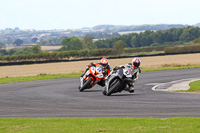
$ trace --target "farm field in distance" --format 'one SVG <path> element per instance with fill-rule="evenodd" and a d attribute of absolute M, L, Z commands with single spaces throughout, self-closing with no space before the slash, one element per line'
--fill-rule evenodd
<path fill-rule="evenodd" d="M 31 76 L 34 76 L 42 74 L 62 74 L 79 73 L 84 71 L 87 65 L 91 62 L 99 62 L 99 60 L 90 60 L 86 61 L 68 62 L 55 63 L 39 64 L 28 65 L 12 66 L 1 66 L 0 69 L 0 78 L 7 77 Z M 170 67 L 182 65 L 182 66 L 195 65 L 200 65 L 200 53 L 196 53 L 198 54 L 191 54 L 171 55 L 162 56 L 146 57 L 140 57 L 141 61 L 141 69 L 154 68 Z M 110 59 L 108 60 L 110 64 L 111 68 L 131 62 L 132 58 L 122 58 L 120 59 Z"/>

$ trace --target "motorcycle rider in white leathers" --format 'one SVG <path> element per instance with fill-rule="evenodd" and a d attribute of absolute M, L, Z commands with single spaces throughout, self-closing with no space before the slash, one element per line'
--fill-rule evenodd
<path fill-rule="evenodd" d="M 113 70 L 113 72 L 120 68 L 127 69 L 127 70 L 131 70 L 131 73 L 133 81 L 129 84 L 127 86 L 125 89 L 125 91 L 130 91 L 128 92 L 133 93 L 134 91 L 134 84 L 138 78 L 138 77 L 141 72 L 140 66 L 139 68 L 141 62 L 139 58 L 133 58 L 132 63 L 127 63 L 129 64 L 118 66 L 120 67 L 115 67 Z"/>

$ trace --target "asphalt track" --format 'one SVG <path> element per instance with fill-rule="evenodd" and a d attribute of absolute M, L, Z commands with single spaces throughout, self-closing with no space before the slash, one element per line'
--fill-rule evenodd
<path fill-rule="evenodd" d="M 48 80 L 35 81 L 15 83 L 0 84 L 0 118 L 6 118 L 13 117 L 17 118 L 22 117 L 30 118 L 43 117 L 47 118 L 62 117 L 106 117 L 143 117 L 150 118 L 185 117 L 200 117 L 200 94 L 196 94 L 178 93 L 170 92 L 154 91 L 150 88 L 159 83 L 165 83 L 177 80 L 183 79 L 200 77 L 200 68 L 190 69 L 172 70 L 164 71 L 142 72 L 135 86 L 135 93 L 133 94 L 125 92 L 114 94 L 108 97 L 102 94 L 102 88 L 97 85 L 93 88 L 84 92 L 78 92 L 79 78 L 54 79 Z"/>

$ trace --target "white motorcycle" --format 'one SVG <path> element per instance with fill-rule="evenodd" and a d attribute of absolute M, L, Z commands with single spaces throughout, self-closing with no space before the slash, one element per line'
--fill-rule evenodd
<path fill-rule="evenodd" d="M 134 80 L 132 80 L 131 69 L 126 70 L 128 69 L 119 68 L 118 70 L 110 72 L 112 73 L 106 77 L 105 84 L 105 89 L 103 90 L 103 94 L 109 96 L 114 93 L 121 92 L 121 91 L 125 90 L 125 89 L 129 83 L 130 83 Z"/>

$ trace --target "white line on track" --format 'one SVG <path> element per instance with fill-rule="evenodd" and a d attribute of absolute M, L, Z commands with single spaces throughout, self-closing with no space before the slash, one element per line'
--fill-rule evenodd
<path fill-rule="evenodd" d="M 190 81 L 196 80 L 200 80 L 200 76 L 199 78 L 192 78 L 177 80 L 164 83 L 149 83 L 144 85 L 154 85 L 152 88 L 153 91 L 156 91 L 156 88 L 159 86 L 169 84 L 175 84 L 181 82 L 188 81 L 192 80 Z"/>

